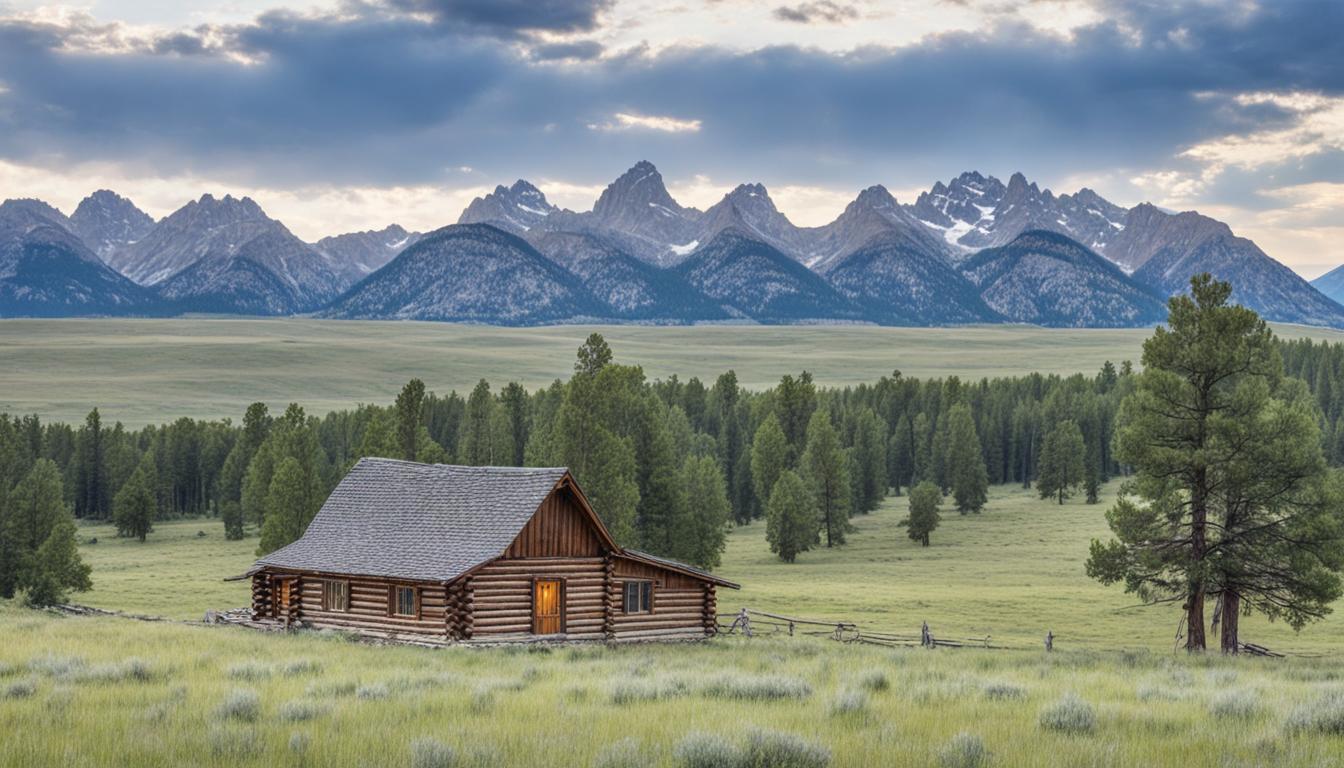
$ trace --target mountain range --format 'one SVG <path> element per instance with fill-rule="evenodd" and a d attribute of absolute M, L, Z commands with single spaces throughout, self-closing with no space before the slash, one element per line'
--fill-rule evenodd
<path fill-rule="evenodd" d="M 779 211 L 762 184 L 741 184 L 704 211 L 677 203 L 654 165 L 641 160 L 604 189 L 590 212 L 558 208 L 534 185 L 522 179 L 472 200 L 455 223 L 425 234 L 395 226 L 304 242 L 248 198 L 203 196 L 157 221 L 114 192 L 101 190 L 84 199 L 69 217 L 39 200 L 10 200 L 0 205 L 0 316 L 163 315 L 189 312 L 431 320 L 517 325 L 586 322 L 691 323 L 701 322 L 850 323 L 920 326 L 1010 322 L 1059 327 L 1125 327 L 1153 325 L 1165 317 L 1165 299 L 1187 289 L 1190 276 L 1206 271 L 1234 284 L 1234 299 L 1274 321 L 1344 328 L 1344 267 L 1310 284 L 1223 223 L 1194 212 L 1171 213 L 1146 203 L 1124 209 L 1089 189 L 1059 196 L 1015 173 L 1006 182 L 972 171 L 935 185 L 905 205 L 880 185 L 864 188 L 834 221 L 819 227 L 798 227 Z"/>

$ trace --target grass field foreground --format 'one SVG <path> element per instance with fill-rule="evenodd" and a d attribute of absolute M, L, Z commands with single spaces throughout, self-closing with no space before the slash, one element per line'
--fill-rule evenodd
<path fill-rule="evenodd" d="M 442 767 L 564 765 L 622 768 L 638 766 L 1125 766 L 1323 766 L 1339 764 L 1343 666 L 1338 661 L 1189 659 L 1162 654 L 890 650 L 801 638 L 722 639 L 695 645 L 437 650 L 363 645 L 313 633 L 265 634 L 238 628 L 152 624 L 112 618 L 64 618 L 0 605 L 0 766 L 283 766 L 320 765 Z M 753 743 L 755 763 L 742 762 Z"/>

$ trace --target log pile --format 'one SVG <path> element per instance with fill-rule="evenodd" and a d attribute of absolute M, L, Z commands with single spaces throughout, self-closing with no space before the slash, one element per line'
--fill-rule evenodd
<path fill-rule="evenodd" d="M 271 617 L 273 613 L 271 587 L 271 579 L 264 572 L 252 576 L 252 620 L 256 621 Z"/>
<path fill-rule="evenodd" d="M 717 632 L 717 622 L 716 587 L 713 583 L 705 585 L 704 605 L 701 617 L 705 636 L 714 636 Z"/>
<path fill-rule="evenodd" d="M 604 571 L 605 597 L 602 633 L 604 638 L 609 640 L 615 637 L 615 617 L 620 608 L 620 585 L 615 579 L 615 560 L 609 555 L 605 558 Z"/>

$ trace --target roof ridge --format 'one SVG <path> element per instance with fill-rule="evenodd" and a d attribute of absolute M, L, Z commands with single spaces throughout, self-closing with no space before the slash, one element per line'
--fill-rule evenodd
<path fill-rule="evenodd" d="M 483 466 L 421 462 L 385 457 L 366 456 L 359 459 L 356 465 L 364 463 L 394 464 L 426 468 L 440 468 L 473 472 L 497 472 L 513 474 L 540 474 L 562 472 L 569 472 L 568 468 L 563 466 L 543 467 L 520 467 L 500 465 L 493 465 Z"/>

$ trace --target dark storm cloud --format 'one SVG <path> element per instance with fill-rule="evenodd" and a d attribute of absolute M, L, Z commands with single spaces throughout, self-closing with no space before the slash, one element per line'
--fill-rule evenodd
<path fill-rule="evenodd" d="M 983 33 L 942 35 L 901 49 L 871 48 L 840 55 L 813 49 L 778 47 L 743 53 L 713 48 L 677 48 L 592 59 L 586 43 L 518 45 L 515 39 L 375 12 L 330 19 L 271 12 L 251 24 L 209 31 L 213 46 L 200 55 L 158 55 L 155 50 L 196 51 L 188 40 L 148 45 L 142 53 L 113 55 L 60 51 L 75 31 L 26 21 L 0 24 L 0 156 L 50 164 L 52 158 L 128 162 L 168 173 L 194 169 L 270 183 L 411 183 L 442 180 L 447 169 L 467 165 L 504 177 L 518 174 L 592 182 L 607 179 L 639 157 L 652 156 L 667 168 L 738 180 L 783 167 L 796 183 L 867 184 L 901 174 L 934 179 L 974 166 L 1001 173 L 1020 168 L 1034 176 L 1162 165 L 1193 142 L 1290 119 L 1289 114 L 1235 104 L 1230 94 L 1252 90 L 1344 92 L 1344 50 L 1333 31 L 1344 28 L 1344 3 L 1277 3 L 1248 14 L 1162 6 L 1116 8 L 1110 21 L 1077 31 L 1071 41 L 1020 26 L 999 25 Z M 543 3 L 530 21 L 514 14 L 522 5 L 482 3 L 434 2 L 435 11 L 505 28 L 584 28 L 604 4 Z M 696 133 L 592 130 L 617 112 L 702 121 Z"/>
<path fill-rule="evenodd" d="M 859 14 L 857 9 L 851 5 L 834 2 L 830 0 L 817 0 L 813 2 L 805 2 L 790 6 L 779 6 L 773 11 L 773 15 L 780 20 L 807 24 L 818 22 L 840 23 L 858 18 Z"/>
<path fill-rule="evenodd" d="M 600 13 L 610 7 L 614 0 L 391 0 L 392 6 L 403 10 L 426 14 L 445 24 L 480 28 L 507 35 L 522 32 L 548 31 L 553 32 L 589 31 L 595 27 Z"/>
<path fill-rule="evenodd" d="M 604 51 L 604 47 L 601 43 L 594 41 L 576 41 L 572 42 L 553 43 L 537 45 L 531 48 L 530 55 L 533 60 L 542 61 L 569 60 L 591 60 L 600 57 Z"/>

